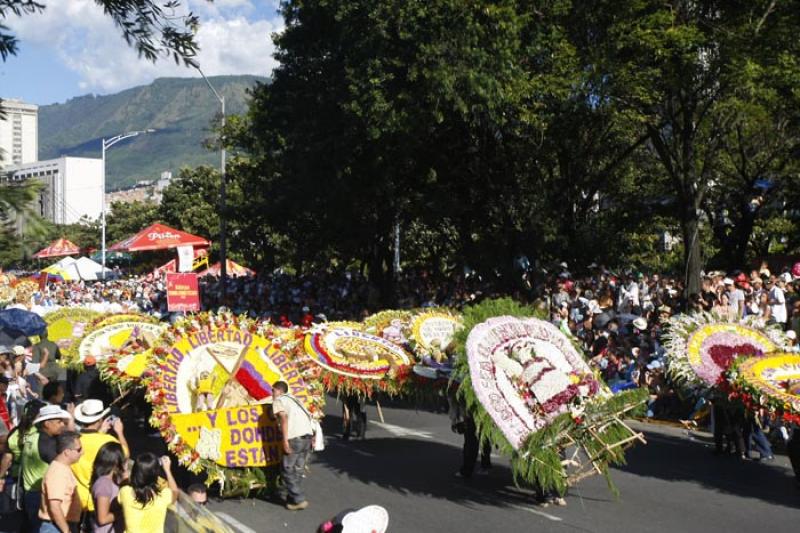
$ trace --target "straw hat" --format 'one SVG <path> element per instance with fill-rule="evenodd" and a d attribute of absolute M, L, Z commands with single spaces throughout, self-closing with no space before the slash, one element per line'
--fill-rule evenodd
<path fill-rule="evenodd" d="M 105 417 L 110 412 L 110 408 L 106 408 L 101 400 L 93 399 L 87 399 L 76 407 L 74 411 L 74 416 L 76 421 L 82 424 L 91 424 Z"/>
<path fill-rule="evenodd" d="M 388 527 L 389 517 L 386 509 L 377 505 L 369 505 L 357 511 L 349 513 L 342 519 L 343 533 L 384 533 Z"/>
<path fill-rule="evenodd" d="M 58 419 L 70 420 L 71 416 L 68 412 L 57 405 L 48 404 L 42 407 L 33 423 L 35 425 L 49 420 Z"/>

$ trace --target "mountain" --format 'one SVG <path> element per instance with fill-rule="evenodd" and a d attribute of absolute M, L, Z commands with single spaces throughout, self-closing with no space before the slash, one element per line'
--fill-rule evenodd
<path fill-rule="evenodd" d="M 214 138 L 212 127 L 220 110 L 220 104 L 202 78 L 159 78 L 149 85 L 136 87 L 111 95 L 90 95 L 73 98 L 64 103 L 39 107 L 39 160 L 45 160 L 65 155 L 101 158 L 101 140 L 129 131 L 152 129 L 157 131 L 129 140 L 123 141 L 107 151 L 107 189 L 113 190 L 130 186 L 141 180 L 156 180 L 163 171 L 172 171 L 174 175 L 182 166 L 194 166 L 202 164 L 219 166 L 219 151 L 212 151 L 205 147 L 205 142 Z M 210 82 L 225 99 L 226 114 L 240 114 L 246 111 L 249 97 L 247 91 L 258 82 L 266 82 L 266 78 L 243 75 L 209 77 Z"/>

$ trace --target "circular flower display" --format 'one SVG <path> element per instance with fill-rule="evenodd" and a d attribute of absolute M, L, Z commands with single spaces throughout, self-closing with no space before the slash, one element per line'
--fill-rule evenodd
<path fill-rule="evenodd" d="M 84 334 L 79 340 L 74 342 L 64 351 L 65 363 L 71 366 L 80 366 L 85 358 L 90 355 L 101 361 L 115 355 L 133 353 L 140 353 L 154 345 L 156 341 L 164 331 L 165 325 L 160 323 L 153 317 L 142 314 L 120 314 L 101 317 L 85 327 Z"/>
<path fill-rule="evenodd" d="M 398 346 L 380 337 L 352 329 L 342 328 L 323 328 L 306 334 L 305 343 L 306 351 L 313 361 L 327 370 L 350 377 L 365 379 L 382 379 L 393 369 L 410 365 L 412 361 L 408 353 Z"/>
<path fill-rule="evenodd" d="M 24 279 L 16 282 L 14 286 L 14 301 L 21 304 L 26 305 L 30 304 L 34 293 L 39 290 L 39 286 L 36 281 L 29 279 Z"/>
<path fill-rule="evenodd" d="M 77 339 L 83 337 L 87 326 L 99 317 L 100 313 L 84 308 L 62 308 L 45 315 L 44 319 L 47 324 L 48 338 L 57 344 L 61 350 L 63 352 L 69 349 Z"/>
<path fill-rule="evenodd" d="M 751 407 L 764 407 L 776 412 L 783 414 L 785 419 L 797 422 L 800 414 L 800 354 L 785 354 L 781 353 L 759 358 L 749 358 L 741 361 L 732 368 L 729 377 L 733 383 L 733 387 L 743 392 L 745 403 Z"/>
<path fill-rule="evenodd" d="M 553 419 L 600 392 L 600 385 L 591 369 L 566 336 L 550 323 L 535 318 L 521 319 L 506 316 L 492 318 L 478 325 L 471 330 L 467 340 L 467 355 L 472 386 L 478 399 L 514 449 L 520 449 L 529 435 L 542 429 Z"/>
<path fill-rule="evenodd" d="M 667 342 L 669 370 L 673 377 L 685 383 L 707 387 L 714 387 L 726 371 L 737 357 L 759 357 L 779 349 L 782 343 L 781 332 L 759 328 L 756 322 L 733 323 L 721 321 L 711 315 L 680 316 L 671 319 L 669 337 Z"/>
<path fill-rule="evenodd" d="M 8 285 L 0 285 L 0 307 L 4 307 L 14 301 L 16 294 L 16 292 L 14 288 Z"/>
<path fill-rule="evenodd" d="M 463 325 L 462 320 L 457 316 L 443 310 L 434 310 L 417 314 L 412 321 L 411 328 L 412 346 L 417 356 L 422 360 L 428 356 L 436 363 L 443 363 L 447 358 L 447 351 L 451 344 L 456 333 Z"/>
<path fill-rule="evenodd" d="M 168 328 L 153 351 L 149 367 L 142 374 L 141 381 L 146 387 L 148 400 L 153 404 L 152 424 L 160 430 L 169 447 L 178 457 L 181 463 L 193 471 L 206 470 L 212 480 L 224 482 L 233 468 L 260 468 L 277 464 L 280 458 L 280 435 L 275 421 L 267 416 L 266 404 L 272 401 L 272 388 L 276 381 L 286 381 L 291 394 L 314 417 L 321 417 L 321 394 L 305 381 L 303 372 L 286 348 L 296 337 L 295 332 L 281 328 L 264 327 L 248 319 L 227 314 L 215 315 L 203 314 L 180 322 Z M 259 333 L 274 335 L 268 338 Z"/>

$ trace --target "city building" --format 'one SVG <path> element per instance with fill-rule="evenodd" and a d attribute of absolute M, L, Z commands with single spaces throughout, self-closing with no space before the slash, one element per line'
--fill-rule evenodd
<path fill-rule="evenodd" d="M 16 99 L 2 100 L 2 111 L 4 116 L 0 123 L 0 167 L 4 168 L 10 165 L 18 165 L 38 161 L 38 105 L 28 104 Z"/>
<path fill-rule="evenodd" d="M 34 208 L 38 214 L 45 219 L 57 224 L 70 224 L 79 222 L 84 216 L 96 221 L 100 216 L 102 208 L 103 182 L 103 167 L 101 159 L 72 157 L 63 157 L 56 159 L 8 166 L 3 169 L 3 186 L 35 180 L 43 184 L 38 201 Z M 24 221 L 17 220 L 17 226 L 20 230 Z"/>

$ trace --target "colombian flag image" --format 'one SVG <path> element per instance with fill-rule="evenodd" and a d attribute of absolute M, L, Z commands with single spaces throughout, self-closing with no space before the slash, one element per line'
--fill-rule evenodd
<path fill-rule="evenodd" d="M 271 383 L 278 381 L 281 376 L 273 370 L 265 354 L 260 350 L 249 349 L 234 375 L 237 382 L 255 399 L 259 401 L 272 395 Z"/>

